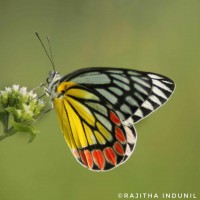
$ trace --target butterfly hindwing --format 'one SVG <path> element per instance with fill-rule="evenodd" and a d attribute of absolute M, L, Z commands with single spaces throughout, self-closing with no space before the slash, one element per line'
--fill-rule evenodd
<path fill-rule="evenodd" d="M 57 87 L 58 92 L 64 94 L 53 100 L 54 107 L 58 116 L 60 127 L 67 143 L 76 159 L 83 165 L 92 170 L 108 170 L 113 168 L 126 161 L 133 151 L 136 143 L 136 133 L 133 126 L 124 125 L 118 115 L 113 108 L 112 104 L 106 100 L 103 96 L 94 90 L 86 88 L 87 87 L 70 82 L 63 82 Z"/>
<path fill-rule="evenodd" d="M 102 96 L 111 104 L 118 115 L 122 121 L 126 121 L 126 124 L 133 124 L 144 118 L 161 106 L 167 101 L 173 92 L 175 86 L 172 80 L 162 75 L 157 74 L 148 72 L 144 72 L 133 70 L 117 68 L 102 68 L 99 67 L 95 68 L 87 68 L 78 70 L 70 74 L 63 77 L 60 81 L 71 81 L 93 90 Z"/>

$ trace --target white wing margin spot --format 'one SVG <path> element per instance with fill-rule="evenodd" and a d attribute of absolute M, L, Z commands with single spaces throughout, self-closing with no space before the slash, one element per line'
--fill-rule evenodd
<path fill-rule="evenodd" d="M 153 86 L 152 89 L 153 92 L 157 95 L 167 100 L 168 98 L 167 97 L 162 90 L 155 86 Z"/>
<path fill-rule="evenodd" d="M 142 104 L 142 107 L 146 108 L 152 111 L 154 110 L 154 109 L 151 103 L 147 100 Z"/>
<path fill-rule="evenodd" d="M 166 82 L 165 83 L 173 85 L 175 83 L 169 82 L 171 81 L 162 80 L 162 82 Z"/>
<path fill-rule="evenodd" d="M 152 81 L 154 85 L 155 85 L 167 91 L 172 92 L 172 90 L 159 80 L 157 80 L 153 79 Z"/>
<path fill-rule="evenodd" d="M 141 111 L 142 110 L 138 108 L 136 112 L 133 114 L 142 118 L 144 117 L 143 112 Z"/>
<path fill-rule="evenodd" d="M 152 95 L 149 97 L 151 101 L 152 101 L 160 106 L 162 105 L 162 103 L 159 98 L 154 95 Z"/>
<path fill-rule="evenodd" d="M 128 126 L 127 126 L 124 127 L 126 133 L 127 141 L 128 143 L 132 144 L 136 143 L 136 138 L 137 140 L 136 136 L 134 136 L 132 131 L 131 130 Z"/>

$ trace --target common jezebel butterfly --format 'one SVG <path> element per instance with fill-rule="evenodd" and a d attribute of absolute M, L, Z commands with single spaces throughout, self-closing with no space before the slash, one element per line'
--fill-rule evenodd
<path fill-rule="evenodd" d="M 124 163 L 130 157 L 134 150 L 137 138 L 136 132 L 134 124 L 146 117 L 164 104 L 169 98 L 174 91 L 175 85 L 172 80 L 162 75 L 154 73 L 121 68 L 96 67 L 92 68 L 85 68 L 77 70 L 62 77 L 57 71 L 51 71 L 47 80 L 48 86 L 45 88 L 47 95 L 51 97 L 55 111 L 56 111 L 60 127 L 66 141 L 72 153 L 79 163 L 91 170 L 98 171 L 106 171 L 114 168 Z M 51 62 L 54 59 L 50 58 Z"/>

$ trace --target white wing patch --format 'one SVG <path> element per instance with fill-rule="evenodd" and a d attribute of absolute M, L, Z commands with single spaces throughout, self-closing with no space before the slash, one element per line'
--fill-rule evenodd
<path fill-rule="evenodd" d="M 151 103 L 147 100 L 142 104 L 142 107 L 146 108 L 152 111 L 154 110 L 154 109 Z"/>
<path fill-rule="evenodd" d="M 142 113 L 141 109 L 139 109 L 133 114 L 142 118 L 144 117 L 143 112 Z"/>
<path fill-rule="evenodd" d="M 154 74 L 148 74 L 149 77 L 153 79 L 161 79 L 163 78 L 159 76 Z"/>
<path fill-rule="evenodd" d="M 161 100 L 160 102 L 159 98 L 154 95 L 151 95 L 149 98 L 155 103 L 159 104 L 157 105 L 162 105 Z"/>
<path fill-rule="evenodd" d="M 153 84 L 161 88 L 170 92 L 172 92 L 172 90 L 160 81 L 158 80 L 153 80 L 153 82 L 152 80 Z"/>
<path fill-rule="evenodd" d="M 152 91 L 159 96 L 165 99 L 167 99 L 167 97 L 162 90 L 155 86 L 153 86 Z"/>

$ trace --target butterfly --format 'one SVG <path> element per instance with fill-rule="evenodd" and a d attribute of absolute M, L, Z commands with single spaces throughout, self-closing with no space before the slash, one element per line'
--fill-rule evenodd
<path fill-rule="evenodd" d="M 137 71 L 132 69 L 114 68 L 96 67 L 94 68 L 86 68 L 80 69 L 64 76 L 55 71 L 50 72 L 47 82 L 46 93 L 51 96 L 54 108 L 56 112 L 62 133 L 73 155 L 79 163 L 91 170 L 98 171 L 105 171 L 110 170 L 126 162 L 132 154 L 135 148 L 137 136 L 134 124 L 143 119 L 160 107 L 167 101 L 173 92 L 175 87 L 174 82 L 170 79 L 162 75 L 148 72 Z"/>
<path fill-rule="evenodd" d="M 64 76 L 55 70 L 49 37 L 47 37 L 50 49 L 50 55 L 47 51 L 37 31 L 36 34 L 46 53 L 53 67 L 53 71 L 50 72 L 46 82 L 48 86 L 44 86 L 47 96 L 51 97 L 52 103 L 57 115 L 61 131 L 73 155 L 79 163 L 90 170 L 97 171 L 107 171 L 113 169 L 127 161 L 134 151 L 137 139 L 137 136 L 134 124 L 143 119 L 160 107 L 169 99 L 175 88 L 175 84 L 171 79 L 159 74 L 148 72 L 144 72 L 130 69 L 102 67 L 86 68 L 80 69 Z"/>

